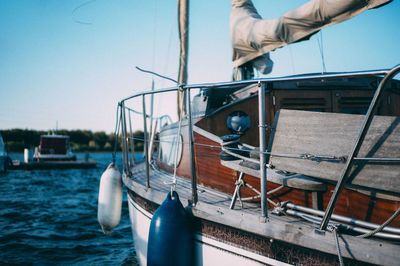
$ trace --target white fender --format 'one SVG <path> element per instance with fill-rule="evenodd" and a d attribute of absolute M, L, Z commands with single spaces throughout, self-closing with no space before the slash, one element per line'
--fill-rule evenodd
<path fill-rule="evenodd" d="M 119 223 L 121 215 L 122 199 L 122 177 L 117 165 L 113 163 L 111 163 L 101 177 L 100 182 L 98 202 L 98 220 L 103 231 L 106 235 L 111 233 L 113 230 Z"/>

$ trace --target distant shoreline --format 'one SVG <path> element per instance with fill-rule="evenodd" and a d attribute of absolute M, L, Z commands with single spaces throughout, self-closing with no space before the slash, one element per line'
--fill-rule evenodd
<path fill-rule="evenodd" d="M 115 135 L 112 133 L 107 135 L 104 131 L 94 132 L 87 130 L 69 130 L 61 129 L 63 130 L 58 130 L 53 134 L 70 136 L 70 144 L 75 153 L 83 153 L 87 152 L 92 153 L 105 153 L 114 151 L 115 139 Z M 6 149 L 10 153 L 23 153 L 25 148 L 34 150 L 34 148 L 39 146 L 40 138 L 41 135 L 48 135 L 49 131 L 26 129 L 9 129 L 5 130 L 0 130 L 0 134 L 2 135 Z M 143 150 L 143 142 L 139 140 L 143 139 L 143 131 L 134 131 L 133 136 L 139 141 L 135 141 L 135 150 L 139 151 Z M 117 149 L 121 150 L 120 142 L 118 140 L 118 145 Z"/>

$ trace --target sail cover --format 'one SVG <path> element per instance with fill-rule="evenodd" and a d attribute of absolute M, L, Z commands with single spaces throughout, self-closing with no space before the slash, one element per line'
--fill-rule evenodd
<path fill-rule="evenodd" d="M 234 67 L 236 68 L 253 60 L 253 66 L 265 75 L 272 70 L 272 62 L 269 58 L 269 52 L 275 49 L 286 45 L 292 43 L 307 39 L 321 29 L 327 26 L 336 24 L 349 19 L 368 9 L 375 8 L 388 3 L 393 0 L 312 0 L 301 6 L 286 13 L 282 17 L 271 19 L 262 19 L 255 8 L 251 0 L 232 0 L 232 10 L 230 20 L 230 30 L 233 53 L 233 59 Z"/>

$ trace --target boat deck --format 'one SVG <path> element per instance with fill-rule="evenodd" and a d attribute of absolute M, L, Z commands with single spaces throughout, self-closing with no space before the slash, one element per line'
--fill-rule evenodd
<path fill-rule="evenodd" d="M 176 190 L 184 207 L 195 217 L 207 223 L 211 223 L 212 230 L 218 225 L 223 226 L 255 236 L 255 242 L 260 237 L 269 240 L 259 247 L 265 248 L 266 243 L 273 239 L 274 246 L 280 243 L 286 248 L 288 243 L 297 248 L 306 248 L 306 253 L 314 250 L 329 253 L 337 260 L 337 250 L 334 232 L 328 231 L 321 233 L 315 229 L 319 226 L 299 218 L 285 215 L 281 216 L 274 215 L 269 210 L 267 219 L 260 219 L 261 213 L 260 204 L 255 202 L 244 202 L 242 207 L 237 203 L 235 209 L 230 209 L 232 196 L 198 184 L 198 203 L 194 206 L 190 205 L 191 196 L 191 180 L 185 178 L 177 177 Z M 400 253 L 400 245 L 379 239 L 371 239 L 359 238 L 352 235 L 340 234 L 339 243 L 343 257 L 376 264 L 389 265 L 396 264 L 397 258 L 395 254 Z M 144 162 L 131 167 L 131 177 L 123 174 L 123 180 L 129 191 L 141 198 L 156 205 L 160 205 L 165 199 L 171 188 L 173 176 L 153 166 L 150 167 L 150 187 L 146 189 L 146 166 Z M 207 225 L 203 224 L 202 232 L 207 234 Z M 232 241 L 229 237 L 224 241 Z M 238 240 L 238 246 L 242 243 Z"/>
<path fill-rule="evenodd" d="M 198 184 L 197 187 L 198 197 L 198 201 L 203 203 L 212 205 L 224 209 L 229 209 L 232 199 L 232 195 L 227 194 L 211 188 Z M 156 190 L 166 195 L 171 189 L 173 179 L 173 175 L 157 168 L 154 166 L 150 168 L 150 185 L 151 189 Z M 183 205 L 187 205 L 192 196 L 191 191 L 191 180 L 177 176 L 176 192 L 177 192 Z M 261 212 L 260 203 L 247 201 L 243 203 L 243 207 L 239 204 L 235 204 L 235 209 L 249 214 L 260 215 Z M 145 164 L 143 163 L 132 168 L 132 179 L 139 184 L 146 187 L 146 173 Z"/>

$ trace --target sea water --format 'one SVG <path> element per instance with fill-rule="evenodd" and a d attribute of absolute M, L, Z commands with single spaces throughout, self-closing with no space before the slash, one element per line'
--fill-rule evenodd
<path fill-rule="evenodd" d="M 131 233 L 127 203 L 126 193 L 124 193 L 121 221 L 110 236 L 104 235 L 97 220 L 97 206 L 99 183 L 101 175 L 111 161 L 111 154 L 91 154 L 90 157 L 98 162 L 98 167 L 94 169 L 40 170 L 13 170 L 0 175 L 0 264 L 59 264 L 68 265 L 72 264 L 91 265 L 138 265 Z M 11 154 L 12 159 L 23 160 L 23 154 Z M 117 156 L 120 168 L 121 157 Z M 84 158 L 83 153 L 77 159 Z"/>

